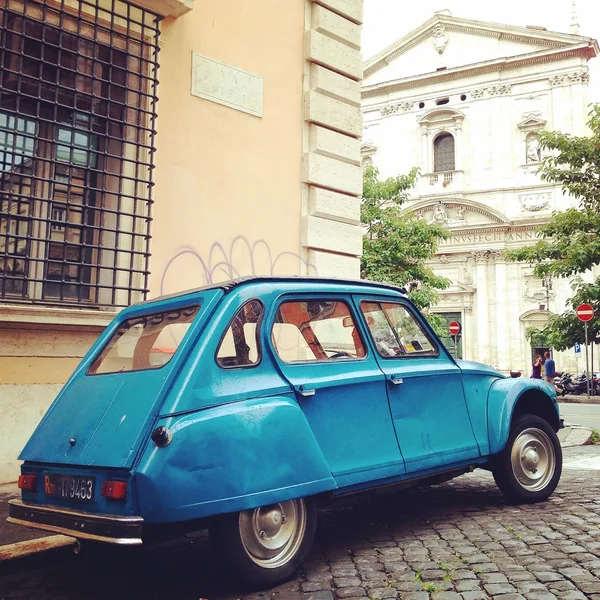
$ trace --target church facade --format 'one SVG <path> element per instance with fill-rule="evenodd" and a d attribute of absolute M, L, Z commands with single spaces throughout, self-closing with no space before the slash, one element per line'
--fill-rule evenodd
<path fill-rule="evenodd" d="M 412 216 L 445 226 L 452 235 L 440 246 L 431 266 L 452 282 L 434 309 L 450 321 L 460 321 L 463 331 L 456 341 L 448 341 L 458 356 L 491 364 L 505 372 L 517 368 L 529 375 L 533 355 L 547 349 L 530 346 L 526 330 L 543 326 L 551 313 L 562 313 L 572 292 L 568 280 L 537 279 L 530 264 L 505 262 L 504 251 L 536 242 L 535 228 L 549 220 L 553 211 L 566 209 L 574 203 L 558 186 L 543 181 L 537 172 L 543 158 L 537 135 L 541 129 L 557 130 L 574 135 L 587 135 L 589 70 L 586 63 L 599 54 L 598 42 L 582 35 L 550 32 L 540 27 L 516 27 L 457 18 L 443 11 L 365 63 L 362 96 L 364 127 L 362 151 L 363 165 L 374 163 L 383 178 L 405 173 L 417 166 L 421 174 L 405 210 Z M 558 370 L 584 370 L 584 357 L 569 351 L 555 355 Z"/>

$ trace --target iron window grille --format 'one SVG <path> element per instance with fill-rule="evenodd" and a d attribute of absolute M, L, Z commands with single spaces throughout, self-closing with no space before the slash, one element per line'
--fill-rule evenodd
<path fill-rule="evenodd" d="M 155 148 L 156 96 L 158 61 L 159 16 L 119 0 L 0 0 L 0 301 L 54 303 L 91 306 L 125 306 L 146 297 L 148 283 L 153 164 Z"/>
<path fill-rule="evenodd" d="M 434 141 L 434 172 L 455 171 L 455 142 L 454 137 L 450 134 L 446 133 L 436 137 Z"/>

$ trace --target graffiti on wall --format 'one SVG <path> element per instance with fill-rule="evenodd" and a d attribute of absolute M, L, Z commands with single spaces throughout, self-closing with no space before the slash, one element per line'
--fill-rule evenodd
<path fill-rule="evenodd" d="M 161 295 L 174 291 L 169 284 L 169 275 L 175 272 L 182 261 L 186 261 L 187 269 L 190 264 L 198 271 L 190 278 L 186 278 L 188 284 L 191 278 L 199 286 L 246 276 L 266 276 L 298 274 L 302 265 L 308 275 L 317 275 L 317 271 L 314 265 L 308 262 L 297 253 L 286 251 L 274 255 L 267 241 L 262 239 L 256 241 L 252 243 L 244 236 L 240 235 L 235 238 L 227 249 L 221 242 L 214 242 L 210 248 L 207 254 L 203 255 L 192 247 L 182 247 L 173 255 L 166 265 L 161 277 L 160 288 Z"/>

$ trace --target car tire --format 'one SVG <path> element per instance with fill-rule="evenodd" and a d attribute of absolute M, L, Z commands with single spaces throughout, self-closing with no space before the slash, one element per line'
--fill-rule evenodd
<path fill-rule="evenodd" d="M 301 498 L 225 515 L 216 519 L 211 526 L 209 532 L 211 544 L 230 569 L 242 580 L 252 586 L 273 585 L 287 580 L 296 572 L 310 551 L 314 540 L 317 520 L 315 501 L 311 498 Z"/>
<path fill-rule="evenodd" d="M 506 446 L 500 454 L 495 457 L 492 466 L 492 472 L 497 485 L 510 501 L 517 503 L 532 503 L 546 500 L 554 491 L 559 481 L 562 471 L 562 450 L 556 433 L 547 421 L 535 415 L 527 414 L 519 417 L 513 422 Z"/>

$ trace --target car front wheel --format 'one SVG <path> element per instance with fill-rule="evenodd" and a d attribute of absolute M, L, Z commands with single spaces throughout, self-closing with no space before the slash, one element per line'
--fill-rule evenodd
<path fill-rule="evenodd" d="M 553 493 L 559 481 L 562 470 L 562 451 L 558 437 L 548 422 L 537 416 L 528 414 L 518 417 L 514 422 L 505 448 L 495 459 L 492 468 L 494 478 L 499 488 L 512 502 L 531 503 L 545 500 Z"/>
<path fill-rule="evenodd" d="M 286 501 L 226 515 L 216 520 L 210 530 L 210 542 L 232 570 L 243 580 L 253 585 L 272 585 L 286 580 L 292 576 L 299 567 L 311 549 L 314 539 L 316 527 L 316 510 L 314 501 L 309 498 Z"/>

